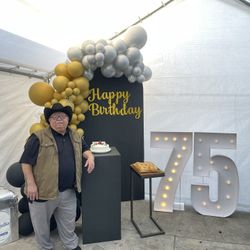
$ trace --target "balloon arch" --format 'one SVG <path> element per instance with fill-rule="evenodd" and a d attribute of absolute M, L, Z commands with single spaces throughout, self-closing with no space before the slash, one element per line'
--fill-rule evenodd
<path fill-rule="evenodd" d="M 87 40 L 83 42 L 81 46 L 72 47 L 68 49 L 67 54 L 69 62 L 57 64 L 54 70 L 55 76 L 51 84 L 44 82 L 37 82 L 32 85 L 29 90 L 29 96 L 31 101 L 35 104 L 40 106 L 49 107 L 58 102 L 65 106 L 70 106 L 74 112 L 69 127 L 77 131 L 81 136 L 85 135 L 83 129 L 77 127 L 79 123 L 85 120 L 84 113 L 88 111 L 88 103 L 87 98 L 90 92 L 89 87 L 89 81 L 93 79 L 94 71 L 100 67 L 102 75 L 108 78 L 114 77 L 118 78 L 125 75 L 130 83 L 141 83 L 150 79 L 152 75 L 151 69 L 144 65 L 142 56 L 140 49 L 146 44 L 147 38 L 146 30 L 139 26 L 133 26 L 124 33 L 123 38 L 117 38 L 113 40 L 107 40 L 101 39 L 97 41 Z M 32 133 L 48 126 L 46 122 L 43 113 L 40 117 L 40 122 L 32 124 L 29 132 Z"/>

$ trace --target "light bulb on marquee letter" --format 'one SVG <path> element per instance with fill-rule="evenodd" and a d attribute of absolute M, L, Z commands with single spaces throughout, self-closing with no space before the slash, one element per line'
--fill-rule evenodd
<path fill-rule="evenodd" d="M 179 182 L 185 166 L 189 158 L 192 151 L 192 133 L 188 133 L 162 132 L 151 132 L 151 147 L 156 148 L 171 148 L 172 150 L 170 158 L 165 169 L 165 176 L 161 180 L 159 185 L 155 196 L 154 209 L 156 211 L 168 212 L 172 212 L 174 203 L 175 195 Z M 155 140 L 154 138 L 159 138 L 159 140 Z M 168 138 L 168 140 L 164 140 L 164 138 Z"/>
<path fill-rule="evenodd" d="M 192 185 L 191 190 L 191 198 L 194 209 L 201 214 L 206 215 L 222 217 L 226 217 L 232 214 L 236 210 L 239 192 L 239 179 L 237 169 L 235 163 L 228 157 L 221 155 L 216 155 L 212 157 L 211 156 L 210 148 L 229 149 L 236 149 L 236 134 L 207 133 L 194 133 L 194 176 L 206 177 L 210 175 L 210 171 L 217 171 L 218 175 L 218 200 L 214 202 L 209 200 L 209 186 L 204 184 L 200 185 Z M 201 152 L 203 157 L 198 157 L 197 152 Z M 206 200 L 206 206 L 204 206 L 204 200 Z M 202 189 L 197 190 L 200 186 Z M 204 166 L 201 168 L 198 166 Z"/>

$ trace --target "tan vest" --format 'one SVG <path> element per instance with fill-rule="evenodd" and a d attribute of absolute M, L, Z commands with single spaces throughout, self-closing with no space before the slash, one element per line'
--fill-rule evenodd
<path fill-rule="evenodd" d="M 58 187 L 59 165 L 58 152 L 56 142 L 53 136 L 50 128 L 45 128 L 45 129 L 38 131 L 34 133 L 38 138 L 40 143 L 39 151 L 37 161 L 35 166 L 33 166 L 33 173 L 38 189 L 39 199 L 45 200 L 54 199 L 58 196 Z M 81 187 L 82 165 L 82 140 L 80 136 L 75 132 L 69 129 L 70 136 L 74 150 L 75 157 L 76 171 L 76 188 L 78 192 L 81 192 Z"/>

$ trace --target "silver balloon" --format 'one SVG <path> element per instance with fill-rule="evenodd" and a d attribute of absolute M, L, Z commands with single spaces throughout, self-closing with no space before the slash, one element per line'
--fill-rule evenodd
<path fill-rule="evenodd" d="M 115 67 L 120 70 L 122 71 L 122 70 L 126 69 L 129 65 L 129 58 L 128 60 L 127 56 L 121 54 L 119 55 L 118 55 L 114 62 Z"/>
<path fill-rule="evenodd" d="M 97 65 L 93 64 L 91 66 L 90 64 L 90 68 L 93 72 L 94 71 L 97 69 Z"/>
<path fill-rule="evenodd" d="M 104 54 L 100 52 L 98 52 L 97 54 L 96 52 L 95 59 L 97 63 L 99 62 L 103 62 L 104 60 Z"/>
<path fill-rule="evenodd" d="M 123 72 L 122 72 L 118 70 L 116 70 L 116 72 L 114 76 L 114 77 L 119 78 L 123 75 Z"/>
<path fill-rule="evenodd" d="M 129 65 L 125 70 L 123 70 L 124 73 L 127 77 L 132 74 L 133 67 Z"/>
<path fill-rule="evenodd" d="M 145 81 L 145 79 L 144 75 L 140 75 L 136 78 L 137 82 L 141 83 Z"/>
<path fill-rule="evenodd" d="M 146 66 L 145 65 L 143 72 L 144 78 L 145 76 L 145 81 L 149 80 L 151 78 L 152 74 L 152 72 L 150 68 Z"/>
<path fill-rule="evenodd" d="M 112 44 L 115 49 L 116 49 L 118 54 L 120 54 L 125 53 L 125 52 L 127 49 L 126 43 L 122 40 L 121 39 L 117 39 L 113 41 L 112 40 Z"/>
<path fill-rule="evenodd" d="M 134 83 L 136 81 L 136 77 L 132 75 L 131 74 L 128 78 L 128 81 L 132 83 Z"/>
<path fill-rule="evenodd" d="M 111 65 L 106 65 L 102 67 L 101 70 L 102 74 L 106 77 L 110 78 L 114 76 L 116 72 L 113 66 Z"/>
<path fill-rule="evenodd" d="M 85 47 L 85 51 L 87 55 L 91 55 L 95 54 L 95 45 L 93 44 L 87 44 Z"/>
<path fill-rule="evenodd" d="M 92 71 L 90 70 L 86 70 L 84 71 L 84 75 L 88 80 L 92 80 L 94 75 Z"/>
<path fill-rule="evenodd" d="M 129 47 L 126 53 L 127 56 L 129 60 L 130 65 L 134 65 L 139 62 L 140 62 L 141 54 L 139 50 L 140 49 L 134 48 L 136 47 L 131 47 L 130 49 Z"/>
<path fill-rule="evenodd" d="M 111 45 L 106 45 L 105 48 L 104 57 L 104 61 L 106 64 L 111 63 L 113 62 L 117 55 L 117 53 L 114 47 L 110 46 Z"/>
<path fill-rule="evenodd" d="M 107 41 L 104 39 L 100 39 L 95 43 L 97 44 L 101 43 L 102 44 L 105 46 L 108 45 Z"/>
<path fill-rule="evenodd" d="M 87 40 L 83 42 L 81 46 L 82 51 L 85 56 L 86 52 L 85 49 L 86 47 L 86 46 L 90 44 L 95 45 L 95 42 L 92 40 Z"/>
<path fill-rule="evenodd" d="M 87 55 L 86 58 L 87 56 L 87 60 L 89 64 L 95 64 L 96 61 L 95 56 L 96 55 Z"/>
<path fill-rule="evenodd" d="M 100 53 L 98 52 L 104 53 L 105 51 L 104 45 L 101 43 L 97 43 L 95 47 L 96 51 L 96 53 Z"/>
<path fill-rule="evenodd" d="M 138 67 L 134 67 L 133 70 L 133 75 L 139 77 L 137 76 L 141 75 L 142 71 L 140 67 L 136 66 Z"/>
<path fill-rule="evenodd" d="M 98 67 L 102 67 L 104 65 L 104 61 L 96 61 L 96 66 Z"/>
<path fill-rule="evenodd" d="M 139 49 L 140 49 L 146 44 L 147 38 L 147 34 L 145 30 L 140 26 L 131 26 L 125 33 L 123 39 L 127 46 L 128 47 L 135 47 Z"/>
<path fill-rule="evenodd" d="M 82 65 L 86 68 L 90 68 L 90 65 L 88 61 L 88 57 L 89 56 L 85 55 L 82 60 Z"/>
<path fill-rule="evenodd" d="M 72 47 L 68 49 L 67 54 L 68 58 L 72 61 L 76 61 L 75 60 L 82 62 L 81 61 L 83 57 L 83 54 L 81 48 L 79 47 Z"/>
<path fill-rule="evenodd" d="M 140 67 L 141 71 L 145 70 L 144 69 L 144 63 L 142 62 L 138 62 L 140 63 L 136 63 L 134 67 Z"/>

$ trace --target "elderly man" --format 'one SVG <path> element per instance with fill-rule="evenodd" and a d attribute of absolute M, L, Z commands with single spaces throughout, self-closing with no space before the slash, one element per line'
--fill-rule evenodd
<path fill-rule="evenodd" d="M 54 249 L 50 237 L 50 220 L 53 213 L 56 220 L 59 235 L 66 249 L 81 249 L 78 245 L 78 238 L 75 233 L 76 201 L 75 191 L 81 192 L 82 160 L 82 155 L 86 160 L 85 166 L 90 174 L 94 168 L 94 157 L 85 141 L 75 132 L 68 127 L 72 117 L 72 110 L 70 106 L 63 107 L 60 103 L 56 103 L 50 108 L 45 108 L 44 111 L 45 118 L 49 125 L 49 127 L 34 133 L 29 137 L 22 155 L 20 161 L 25 178 L 25 191 L 29 201 L 29 209 L 37 243 L 40 250 Z"/>

